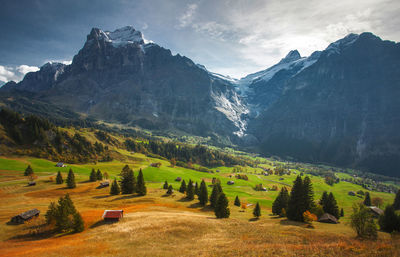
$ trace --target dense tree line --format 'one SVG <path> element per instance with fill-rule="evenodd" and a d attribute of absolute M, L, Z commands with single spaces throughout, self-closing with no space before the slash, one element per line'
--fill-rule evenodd
<path fill-rule="evenodd" d="M 148 154 L 154 154 L 170 160 L 175 159 L 177 166 L 180 162 L 187 163 L 195 163 L 207 167 L 227 166 L 242 165 L 254 166 L 256 164 L 249 159 L 235 156 L 221 152 L 221 151 L 211 149 L 205 146 L 200 145 L 192 146 L 180 143 L 166 142 L 168 143 L 153 140 L 137 142 L 127 138 L 125 145 L 128 150 Z"/>
<path fill-rule="evenodd" d="M 72 163 L 85 163 L 93 160 L 108 161 L 112 160 L 107 147 L 97 141 L 94 145 L 90 142 L 78 132 L 72 136 L 68 133 L 60 129 L 46 119 L 31 115 L 24 117 L 17 113 L 3 108 L 0 112 L 0 122 L 3 126 L 7 134 L 13 141 L 7 144 L 11 146 L 13 142 L 17 149 L 15 153 L 30 155 L 42 158 L 46 158 L 57 161 L 62 161 Z"/>

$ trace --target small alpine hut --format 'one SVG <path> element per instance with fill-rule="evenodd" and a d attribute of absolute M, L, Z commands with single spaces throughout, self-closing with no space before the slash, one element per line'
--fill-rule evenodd
<path fill-rule="evenodd" d="M 11 218 L 11 222 L 21 224 L 33 218 L 34 217 L 38 217 L 40 213 L 40 211 L 36 209 L 32 209 L 32 210 L 27 211 L 15 216 Z"/>
<path fill-rule="evenodd" d="M 102 217 L 104 220 L 105 221 L 119 221 L 122 217 L 123 219 L 123 210 L 105 210 Z"/>
<path fill-rule="evenodd" d="M 377 218 L 385 212 L 381 209 L 375 206 L 369 206 L 368 209 L 369 207 L 370 211 L 374 218 Z"/>
<path fill-rule="evenodd" d="M 104 181 L 103 183 L 102 181 L 98 187 L 99 188 L 109 187 L 109 181 Z"/>
<path fill-rule="evenodd" d="M 182 178 L 180 177 L 178 177 L 174 180 L 178 182 L 182 180 Z"/>
<path fill-rule="evenodd" d="M 228 181 L 227 184 L 229 185 L 233 185 L 234 183 L 234 181 Z"/>
<path fill-rule="evenodd" d="M 62 162 L 58 162 L 56 165 L 56 167 L 66 167 L 66 165 Z"/>
<path fill-rule="evenodd" d="M 324 213 L 318 220 L 319 222 L 326 223 L 337 224 L 339 223 L 336 217 L 328 213 Z"/>

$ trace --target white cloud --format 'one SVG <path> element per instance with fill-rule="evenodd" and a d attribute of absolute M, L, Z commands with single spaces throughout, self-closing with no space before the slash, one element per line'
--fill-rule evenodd
<path fill-rule="evenodd" d="M 192 23 L 192 22 L 198 6 L 197 4 L 188 4 L 184 14 L 178 18 L 179 23 L 177 27 L 178 28 L 182 28 L 186 27 Z"/>
<path fill-rule="evenodd" d="M 39 70 L 39 68 L 34 66 L 22 65 L 14 67 L 2 66 L 0 64 L 0 81 L 4 82 L 5 83 L 11 81 L 13 81 L 18 82 L 22 80 L 26 73 L 30 72 L 34 72 Z"/>

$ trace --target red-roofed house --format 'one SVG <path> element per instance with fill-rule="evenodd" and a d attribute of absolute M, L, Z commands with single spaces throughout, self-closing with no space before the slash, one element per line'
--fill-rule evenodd
<path fill-rule="evenodd" d="M 123 216 L 123 210 L 105 210 L 102 217 L 103 217 L 104 221 L 119 221 Z"/>

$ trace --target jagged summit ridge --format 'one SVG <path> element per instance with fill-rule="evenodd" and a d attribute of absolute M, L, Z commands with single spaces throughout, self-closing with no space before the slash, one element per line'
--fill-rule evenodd
<path fill-rule="evenodd" d="M 129 44 L 137 44 L 141 45 L 151 43 L 151 41 L 146 40 L 141 32 L 137 30 L 135 30 L 133 26 L 126 26 L 115 30 L 111 32 L 109 31 L 104 31 L 98 28 L 93 28 L 88 36 L 87 42 L 90 43 L 95 39 L 99 40 L 103 40 L 108 43 L 111 43 L 114 47 L 118 47 L 125 46 Z"/>

